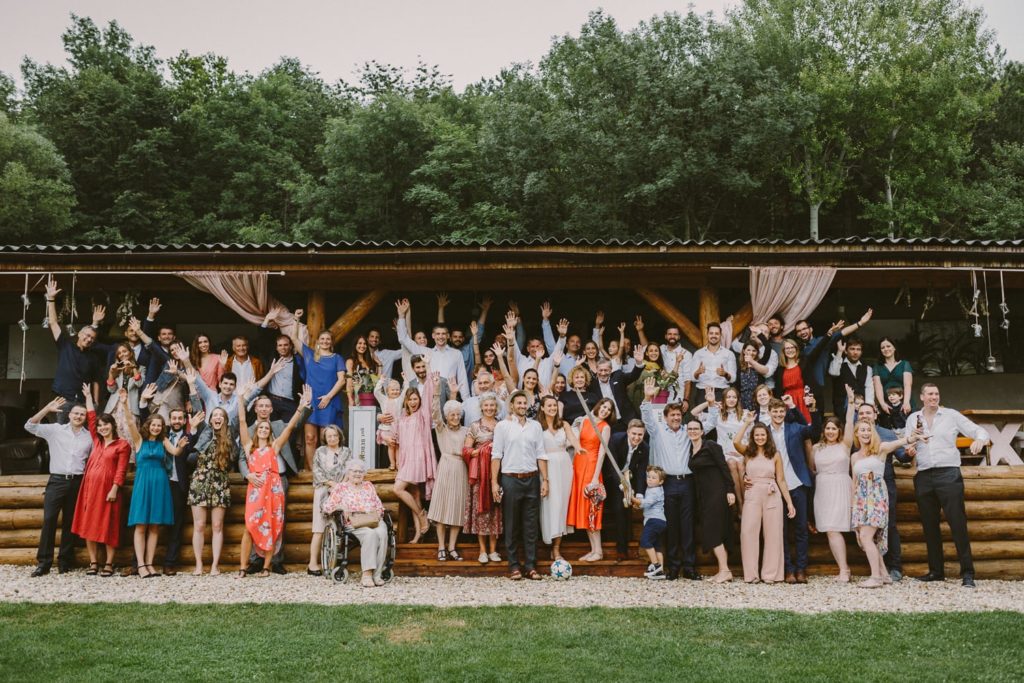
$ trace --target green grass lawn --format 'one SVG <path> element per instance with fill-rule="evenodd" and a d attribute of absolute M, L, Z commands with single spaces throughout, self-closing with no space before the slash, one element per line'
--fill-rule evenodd
<path fill-rule="evenodd" d="M 62 680 L 116 681 L 241 680 L 322 680 L 390 682 L 400 680 L 539 680 L 593 683 L 658 680 L 892 680 L 1020 680 L 1024 675 L 1024 618 L 1014 613 L 900 615 L 859 613 L 807 616 L 776 612 L 696 609 L 433 608 L 381 606 L 324 607 L 309 605 L 4 605 L 0 605 L 0 679 L 7 681 Z"/>

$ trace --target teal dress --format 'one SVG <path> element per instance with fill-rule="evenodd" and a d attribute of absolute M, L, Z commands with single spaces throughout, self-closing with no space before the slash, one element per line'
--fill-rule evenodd
<path fill-rule="evenodd" d="M 166 453 L 162 441 L 145 440 L 136 454 L 136 471 L 132 491 L 128 519 L 128 526 L 142 525 L 173 525 L 173 507 L 170 488 L 171 484 L 165 462 Z"/>

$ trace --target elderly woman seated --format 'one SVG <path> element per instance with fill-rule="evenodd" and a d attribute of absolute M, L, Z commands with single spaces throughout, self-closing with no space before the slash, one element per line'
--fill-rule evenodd
<path fill-rule="evenodd" d="M 342 481 L 333 487 L 328 498 L 323 505 L 323 512 L 328 515 L 341 511 L 346 530 L 354 534 L 359 541 L 362 573 L 361 585 L 365 587 L 382 586 L 384 582 L 381 577 L 388 547 L 387 525 L 382 521 L 384 507 L 372 483 L 365 480 L 366 466 L 361 460 L 352 457 L 346 464 Z"/>

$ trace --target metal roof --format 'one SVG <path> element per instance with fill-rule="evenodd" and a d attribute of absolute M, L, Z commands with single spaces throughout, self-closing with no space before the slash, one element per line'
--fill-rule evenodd
<path fill-rule="evenodd" d="M 437 239 L 385 241 L 358 240 L 314 242 L 228 243 L 126 244 L 0 245 L 0 254 L 115 253 L 178 253 L 218 251 L 239 253 L 272 251 L 359 250 L 400 249 L 487 248 L 578 247 L 582 248 L 679 247 L 704 248 L 777 246 L 782 247 L 927 247 L 950 248 L 1024 248 L 1024 239 L 1004 240 L 961 239 L 929 237 L 918 238 L 852 237 L 813 240 L 807 239 L 685 240 L 676 238 L 664 240 L 640 239 L 535 238 L 490 240 L 481 242 Z"/>

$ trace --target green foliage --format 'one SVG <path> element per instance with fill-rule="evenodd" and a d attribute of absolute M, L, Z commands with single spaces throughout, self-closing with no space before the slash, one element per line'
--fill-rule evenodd
<path fill-rule="evenodd" d="M 65 179 L 8 164 L 4 184 L 12 199 L 1 209 L 9 224 L 49 226 L 5 235 L 6 242 L 44 235 L 55 241 L 173 242 L 437 239 L 475 241 L 534 236 L 627 238 L 807 237 L 871 234 L 1009 237 L 1021 226 L 1021 147 L 1024 143 L 1024 67 L 1003 63 L 980 13 L 962 0 L 744 0 L 721 20 L 695 13 L 658 15 L 626 32 L 601 11 L 592 13 L 576 35 L 557 38 L 537 65 L 516 64 L 458 94 L 437 67 L 421 64 L 411 72 L 371 60 L 353 83 L 328 84 L 294 58 L 284 58 L 258 75 L 236 74 L 221 55 L 182 53 L 164 62 L 120 27 L 74 16 L 63 37 L 69 67 L 23 63 L 24 95 L 20 97 L 13 80 L 0 73 L 0 111 L 35 127 L 67 168 Z M 60 201 L 70 181 L 74 201 Z"/>
<path fill-rule="evenodd" d="M 32 242 L 43 243 L 61 236 L 71 225 L 71 211 L 75 202 L 67 167 L 52 143 L 29 126 L 14 123 L 0 112 L 0 235 L 10 243 Z"/>

